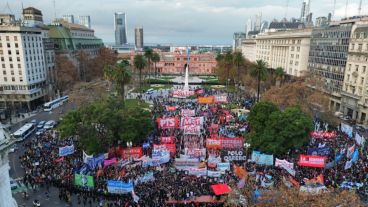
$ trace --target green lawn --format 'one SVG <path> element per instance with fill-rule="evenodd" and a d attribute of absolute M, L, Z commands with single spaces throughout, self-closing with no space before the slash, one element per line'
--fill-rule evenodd
<path fill-rule="evenodd" d="M 125 104 L 127 105 L 124 105 L 128 108 L 133 108 L 139 106 L 137 107 L 144 108 L 149 108 L 149 104 L 144 102 L 140 102 L 139 100 L 135 99 L 127 99 L 126 101 L 125 99 Z"/>
<path fill-rule="evenodd" d="M 146 84 L 142 86 L 142 90 L 139 89 L 139 86 L 132 91 L 135 93 L 144 92 L 151 88 L 155 90 L 164 89 L 169 89 L 173 87 L 173 85 L 169 84 L 171 85 L 161 84 L 154 84 L 148 85 L 150 84 Z"/>

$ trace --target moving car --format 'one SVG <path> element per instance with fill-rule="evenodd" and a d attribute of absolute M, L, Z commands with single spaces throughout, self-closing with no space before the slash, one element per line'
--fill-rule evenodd
<path fill-rule="evenodd" d="M 51 121 L 47 121 L 44 126 L 43 128 L 47 130 L 50 129 L 54 128 L 56 124 L 57 123 L 53 120 L 49 120 Z"/>
<path fill-rule="evenodd" d="M 38 129 L 42 129 L 44 126 L 46 122 L 47 121 L 40 121 L 37 126 Z"/>

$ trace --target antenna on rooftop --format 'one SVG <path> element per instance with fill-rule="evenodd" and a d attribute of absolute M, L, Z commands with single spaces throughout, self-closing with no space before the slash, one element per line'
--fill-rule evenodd
<path fill-rule="evenodd" d="M 361 13 L 362 5 L 362 0 L 360 0 L 360 2 L 358 10 L 358 14 L 360 17 Z"/>

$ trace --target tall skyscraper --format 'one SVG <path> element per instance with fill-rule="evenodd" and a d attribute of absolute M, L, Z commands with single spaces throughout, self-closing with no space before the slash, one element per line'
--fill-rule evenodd
<path fill-rule="evenodd" d="M 135 28 L 135 47 L 138 49 L 142 49 L 144 45 L 143 38 L 143 27 L 139 27 L 141 26 Z"/>
<path fill-rule="evenodd" d="M 66 21 L 70 23 L 74 23 L 74 15 L 70 14 L 66 14 L 68 15 L 63 15 L 62 18 Z"/>
<path fill-rule="evenodd" d="M 79 16 L 79 24 L 84 26 L 90 29 L 91 29 L 91 21 L 90 16 Z"/>
<path fill-rule="evenodd" d="M 127 28 L 126 19 L 126 14 L 122 12 L 118 12 L 116 13 L 115 14 L 114 22 L 115 32 L 115 44 L 118 45 L 127 44 L 127 31 L 126 26 Z"/>
<path fill-rule="evenodd" d="M 306 23 L 308 19 L 308 17 L 310 14 L 310 7 L 311 1 L 309 0 L 303 0 L 302 4 L 301 13 L 300 21 L 304 23 Z"/>
<path fill-rule="evenodd" d="M 252 19 L 253 18 L 249 18 L 247 22 L 246 29 L 246 36 L 248 36 L 248 33 L 253 30 Z"/>
<path fill-rule="evenodd" d="M 254 26 L 253 24 L 254 28 L 253 31 L 260 31 L 261 27 L 262 19 L 262 13 L 258 13 L 260 14 L 256 14 L 255 17 Z"/>

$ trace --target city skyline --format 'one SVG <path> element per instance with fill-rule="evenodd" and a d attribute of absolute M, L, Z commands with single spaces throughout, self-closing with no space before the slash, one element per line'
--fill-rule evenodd
<path fill-rule="evenodd" d="M 50 23 L 56 13 L 56 17 L 60 17 L 65 14 L 72 14 L 76 16 L 85 15 L 89 15 L 93 21 L 92 29 L 94 29 L 98 37 L 102 38 L 105 43 L 115 43 L 114 24 L 113 16 L 115 12 L 121 11 L 127 13 L 127 38 L 129 43 L 134 43 L 134 28 L 138 25 L 142 25 L 145 29 L 145 42 L 152 43 L 193 44 L 231 44 L 233 32 L 244 32 L 248 18 L 253 17 L 262 11 L 262 20 L 272 21 L 274 19 L 280 19 L 285 17 L 286 9 L 286 0 L 280 0 L 274 1 L 266 0 L 261 2 L 253 0 L 199 0 L 201 1 L 188 0 L 184 1 L 180 0 L 108 0 L 103 6 L 96 0 L 90 0 L 87 5 L 83 0 L 74 0 L 56 1 L 56 12 L 54 9 L 53 1 L 49 0 L 41 0 L 37 1 L 27 0 L 19 1 L 9 2 L 10 11 L 19 19 L 21 12 L 21 2 L 24 7 L 31 6 L 41 10 L 44 15 L 44 21 L 46 24 Z M 313 12 L 313 22 L 316 17 L 325 16 L 330 12 L 333 13 L 333 0 L 323 0 L 319 2 L 312 1 L 310 11 Z M 302 0 L 298 1 L 289 1 L 289 7 L 287 11 L 287 19 L 292 17 L 299 18 L 302 4 Z M 337 0 L 334 20 L 345 17 L 345 0 Z M 349 5 L 347 10 L 348 16 L 357 15 L 358 11 L 359 0 L 350 0 Z M 364 3 L 362 9 L 362 14 L 368 14 L 368 6 Z M 9 9 L 6 9 L 6 2 L 4 2 L 2 13 L 10 13 Z"/>

